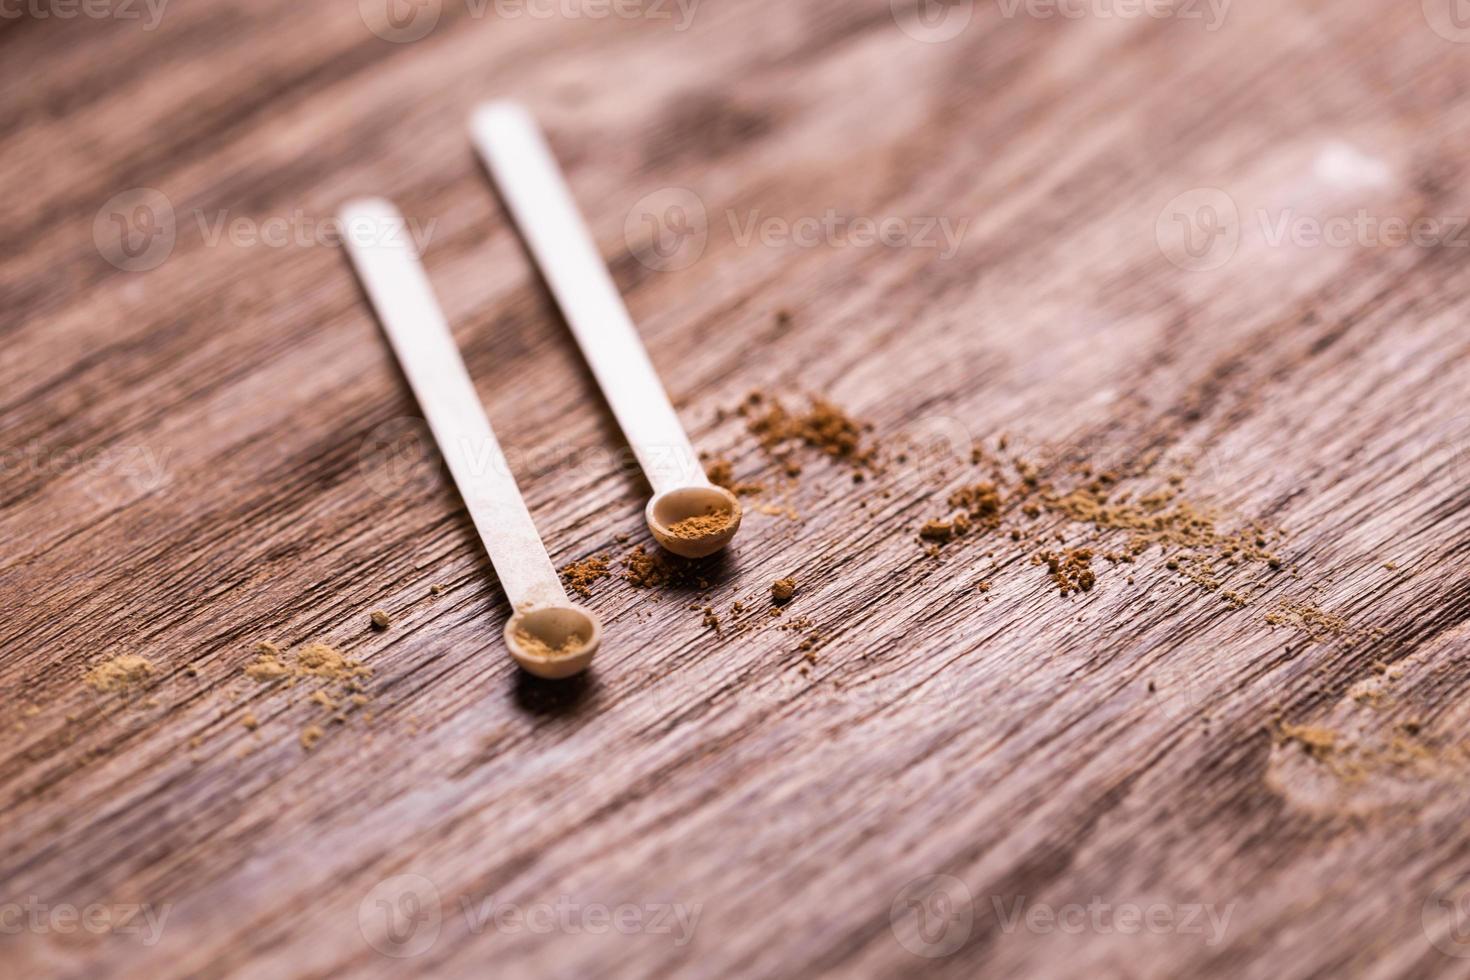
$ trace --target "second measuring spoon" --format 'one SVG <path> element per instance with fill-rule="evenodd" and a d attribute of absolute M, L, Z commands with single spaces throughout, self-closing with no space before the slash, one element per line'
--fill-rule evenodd
<path fill-rule="evenodd" d="M 480 107 L 471 118 L 471 134 L 655 493 L 645 509 L 645 519 L 658 544 L 683 557 L 705 557 L 728 545 L 741 524 L 742 510 L 734 493 L 710 483 L 673 408 L 545 140 L 530 113 L 516 102 L 493 102 Z"/>
<path fill-rule="evenodd" d="M 591 612 L 570 601 L 551 562 L 488 421 L 399 212 L 387 200 L 367 199 L 348 203 L 340 214 L 350 257 L 420 405 L 514 611 L 503 634 L 514 660 L 529 672 L 545 678 L 563 678 L 588 667 L 601 641 L 601 624 Z"/>

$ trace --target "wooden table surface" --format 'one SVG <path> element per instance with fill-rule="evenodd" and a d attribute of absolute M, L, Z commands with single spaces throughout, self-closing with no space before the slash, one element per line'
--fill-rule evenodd
<path fill-rule="evenodd" d="M 0 332 L 0 723 L 0 973 L 10 976 L 662 975 L 1323 976 L 1470 975 L 1470 579 L 1470 289 L 1469 35 L 1446 2 L 1267 0 L 1180 4 L 993 2 L 471 2 L 253 3 L 29 0 L 0 17 Z M 535 109 L 696 446 L 759 485 L 736 545 L 685 583 L 638 589 L 615 573 L 589 587 L 607 639 L 589 676 L 556 685 L 518 675 L 500 641 L 506 602 L 335 236 L 332 214 L 351 195 L 384 194 L 417 223 L 428 271 L 554 561 L 623 557 L 641 543 L 647 487 L 469 144 L 463 122 L 480 100 L 508 95 Z M 812 393 L 870 425 L 879 465 L 865 472 L 801 445 L 792 477 L 735 410 L 757 388 L 798 409 Z M 358 684 L 259 682 L 246 673 L 260 642 L 330 645 L 371 670 Z M 917 537 L 958 486 L 996 481 L 1003 513 L 933 550 Z M 1199 539 L 1141 535 L 1137 520 L 1081 512 L 1077 490 L 1170 523 L 1185 506 L 1215 529 Z M 1092 588 L 1063 597 L 1039 553 L 1091 548 Z M 87 672 L 127 654 L 154 667 L 137 686 L 98 692 Z M 796 577 L 797 598 L 772 616 L 769 586 Z"/>

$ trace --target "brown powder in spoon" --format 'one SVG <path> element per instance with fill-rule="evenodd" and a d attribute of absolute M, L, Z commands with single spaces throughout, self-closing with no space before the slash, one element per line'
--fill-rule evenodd
<path fill-rule="evenodd" d="M 727 512 L 711 512 L 706 514 L 688 517 L 667 526 L 666 531 L 674 538 L 687 541 L 699 540 L 727 531 L 733 521 L 733 515 Z"/>
<path fill-rule="evenodd" d="M 516 642 L 526 654 L 538 659 L 549 659 L 567 657 L 577 654 L 586 647 L 586 639 L 574 633 L 557 645 L 553 645 L 519 627 L 514 634 Z"/>

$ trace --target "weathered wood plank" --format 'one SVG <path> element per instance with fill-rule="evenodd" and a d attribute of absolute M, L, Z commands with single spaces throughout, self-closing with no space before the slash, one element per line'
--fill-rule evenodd
<path fill-rule="evenodd" d="M 447 2 L 433 31 L 409 44 L 374 36 L 357 5 L 167 5 L 155 29 L 115 17 L 0 19 L 0 212 L 13 246 L 0 263 L 0 598 L 0 681 L 8 739 L 0 753 L 0 950 L 21 974 L 156 976 L 661 972 L 1013 975 L 1462 975 L 1470 845 L 1465 826 L 1470 435 L 1463 228 L 1465 48 L 1435 5 L 1237 1 L 1223 19 L 1035 16 L 1035 7 L 976 4 L 956 37 L 932 44 L 904 3 L 713 4 L 598 20 Z M 763 486 L 733 552 L 701 570 L 709 585 L 638 590 L 615 575 L 590 588 L 609 638 L 590 677 L 557 687 L 516 675 L 498 642 L 506 607 L 457 497 L 415 435 L 417 410 L 326 223 L 351 194 L 387 194 L 426 229 L 425 263 L 556 562 L 645 545 L 643 482 L 462 132 L 471 106 L 505 94 L 535 107 L 696 444 Z M 1231 564 L 1220 542 L 1151 549 L 1114 566 L 1132 532 L 1069 519 L 1056 498 L 1109 472 L 1111 499 L 1169 489 L 1231 530 L 1260 520 L 1279 563 Z M 806 449 L 791 479 L 733 411 L 750 391 L 821 394 L 871 425 L 884 465 L 864 479 Z M 244 675 L 261 641 L 330 643 L 371 667 L 366 704 L 334 726 L 306 680 L 287 690 Z M 153 269 L 118 269 L 93 241 L 115 195 L 144 186 L 167 199 L 176 239 Z M 1002 517 L 929 554 L 917 536 L 955 488 L 1000 475 Z M 92 691 L 85 672 L 129 652 L 149 658 L 157 675 L 131 699 Z M 1096 586 L 1063 598 L 1037 553 L 1092 547 Z M 163 922 L 102 936 L 49 916 L 70 907 L 115 920 L 139 903 Z M 644 219 L 678 200 L 703 234 L 654 252 Z M 792 574 L 801 589 L 782 617 L 769 615 L 769 583 Z M 891 223 L 902 243 L 853 242 L 854 219 Z M 1419 242 L 1382 243 L 1421 218 Z"/>

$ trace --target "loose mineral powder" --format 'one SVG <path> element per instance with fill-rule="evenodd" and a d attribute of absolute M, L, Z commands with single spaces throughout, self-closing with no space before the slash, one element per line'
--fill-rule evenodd
<path fill-rule="evenodd" d="M 586 639 L 576 634 L 570 635 L 559 644 L 553 645 L 522 628 L 515 631 L 516 642 L 528 655 L 540 659 L 557 659 L 572 656 L 582 651 L 586 646 Z"/>
<path fill-rule="evenodd" d="M 725 532 L 733 521 L 733 514 L 713 511 L 702 515 L 690 516 L 667 526 L 667 530 L 670 535 L 681 540 L 695 541 Z"/>

